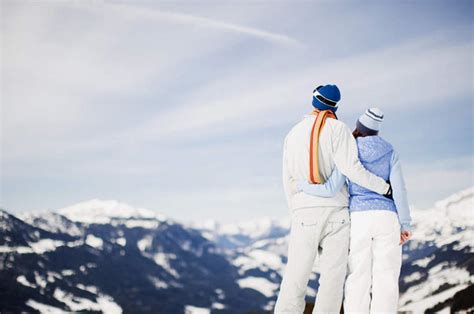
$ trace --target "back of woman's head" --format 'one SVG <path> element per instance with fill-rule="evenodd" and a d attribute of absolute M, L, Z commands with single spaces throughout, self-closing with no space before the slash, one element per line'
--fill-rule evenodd
<path fill-rule="evenodd" d="M 353 136 L 355 136 L 353 137 L 357 139 L 359 137 L 363 137 L 367 135 L 362 134 L 356 127 L 352 133 Z"/>
<path fill-rule="evenodd" d="M 353 132 L 353 136 L 356 138 L 360 137 L 377 135 L 381 127 L 384 117 L 384 113 L 378 108 L 370 108 L 365 111 L 359 118 L 356 124 L 356 128 Z"/>

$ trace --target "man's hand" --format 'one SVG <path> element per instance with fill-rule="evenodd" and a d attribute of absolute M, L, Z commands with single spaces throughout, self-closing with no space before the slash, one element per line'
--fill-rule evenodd
<path fill-rule="evenodd" d="M 389 199 L 392 200 L 393 200 L 393 196 L 392 187 L 390 181 L 391 180 L 388 180 L 386 181 L 389 186 L 389 188 L 387 192 L 382 196 L 384 196 Z"/>
<path fill-rule="evenodd" d="M 403 230 L 400 234 L 400 243 L 398 244 L 402 245 L 406 243 L 412 236 L 412 232 L 411 231 Z"/>

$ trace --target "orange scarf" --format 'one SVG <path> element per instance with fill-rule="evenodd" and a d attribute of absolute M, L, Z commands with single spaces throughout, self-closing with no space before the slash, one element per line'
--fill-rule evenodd
<path fill-rule="evenodd" d="M 321 177 L 319 170 L 319 139 L 320 133 L 325 124 L 327 118 L 337 119 L 335 113 L 330 110 L 325 110 L 321 111 L 316 109 L 311 113 L 316 116 L 316 118 L 312 128 L 310 142 L 310 157 L 309 155 L 310 163 L 310 170 L 309 181 L 314 184 L 319 184 L 324 183 Z"/>

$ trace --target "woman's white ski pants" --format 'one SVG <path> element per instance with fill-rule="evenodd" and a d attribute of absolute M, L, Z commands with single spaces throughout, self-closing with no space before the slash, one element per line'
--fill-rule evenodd
<path fill-rule="evenodd" d="M 351 229 L 348 276 L 346 280 L 344 298 L 344 307 L 345 313 L 397 313 L 399 290 L 398 281 L 401 267 L 402 255 L 400 242 L 400 226 L 397 213 L 386 210 L 367 210 L 369 211 L 351 212 Z"/>

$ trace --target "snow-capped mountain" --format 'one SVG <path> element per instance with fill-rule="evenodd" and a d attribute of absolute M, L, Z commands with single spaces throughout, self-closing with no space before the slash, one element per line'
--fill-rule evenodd
<path fill-rule="evenodd" d="M 7 312 L 49 312 L 80 311 L 118 313 L 182 313 L 202 308 L 224 313 L 238 313 L 260 308 L 266 297 L 257 291 L 241 289 L 237 283 L 240 277 L 237 269 L 220 252 L 216 245 L 203 237 L 200 232 L 183 226 L 151 211 L 139 210 L 118 202 L 93 200 L 54 212 L 25 215 L 22 220 L 0 210 L 0 312 Z"/>
<path fill-rule="evenodd" d="M 453 298 L 456 293 L 473 289 L 474 277 L 474 187 L 460 192 L 437 203 L 433 209 L 413 211 L 412 215 L 415 223 L 413 240 L 404 249 L 404 263 L 400 280 L 402 294 L 400 301 L 401 309 L 407 311 L 420 312 L 426 309 L 439 311 L 447 308 L 458 309 L 458 305 Z"/>
<path fill-rule="evenodd" d="M 290 217 L 278 219 L 266 217 L 247 222 L 220 224 L 212 220 L 194 224 L 191 226 L 201 231 L 205 237 L 216 243 L 222 250 L 225 255 L 238 270 L 240 277 L 238 283 L 241 288 L 257 290 L 268 298 L 265 303 L 263 308 L 268 310 L 272 309 L 276 300 L 277 291 L 282 278 L 281 276 L 286 262 L 287 244 L 287 238 L 290 226 Z M 313 281 L 317 278 L 315 274 L 312 278 L 312 284 L 317 284 Z M 310 294 L 315 295 L 315 290 L 310 288 Z"/>
<path fill-rule="evenodd" d="M 136 223 L 143 222 L 142 227 L 157 227 L 156 223 L 162 222 L 167 220 L 167 217 L 152 210 L 141 208 L 135 208 L 127 204 L 112 200 L 106 201 L 96 199 L 84 202 L 83 202 L 67 207 L 58 210 L 57 213 L 73 221 L 78 222 L 91 224 L 120 224 L 120 222 L 124 222 L 135 221 Z"/>
<path fill-rule="evenodd" d="M 257 241 L 262 239 L 277 238 L 287 235 L 290 225 L 290 219 L 288 218 L 279 219 L 267 217 L 262 218 L 246 222 L 222 224 L 214 220 L 209 220 L 202 222 L 198 222 L 190 224 L 190 227 L 200 230 L 206 238 L 215 242 L 223 248 L 231 250 L 237 248 L 250 246 Z"/>
<path fill-rule="evenodd" d="M 461 309 L 465 303 L 474 307 L 474 301 L 463 301 L 464 296 L 474 289 L 474 187 L 460 192 L 436 203 L 435 207 L 425 210 L 412 210 L 414 225 L 414 237 L 403 249 L 403 264 L 400 281 L 401 292 L 400 305 L 401 310 L 421 313 L 429 309 Z M 239 267 L 239 272 L 245 279 L 241 281 L 269 296 L 269 305 L 273 304 L 284 269 L 288 243 L 289 219 L 278 220 L 266 219 L 258 221 L 230 225 L 208 224 L 196 224 L 195 227 L 200 228 L 208 238 L 213 240 L 224 248 L 234 248 L 224 251 L 235 266 Z M 313 301 L 317 288 L 317 274 L 313 273 L 309 284 L 307 300 Z M 318 271 L 318 261 L 315 262 L 314 271 Z"/>
<path fill-rule="evenodd" d="M 265 313 L 273 308 L 286 261 L 287 245 L 290 222 L 289 218 L 280 219 L 264 218 L 245 223 L 225 224 L 209 221 L 185 226 L 155 211 L 140 209 L 115 201 L 92 200 L 51 212 L 41 212 L 22 215 L 18 218 L 0 209 L 0 312 L 49 312 L 79 311 L 113 313 Z M 474 188 L 470 188 L 439 202 L 432 209 L 411 211 L 414 221 L 414 238 L 404 247 L 403 264 L 400 281 L 400 310 L 418 313 L 430 311 L 474 309 Z M 312 302 L 317 292 L 317 261 L 309 285 L 307 301 Z"/>

